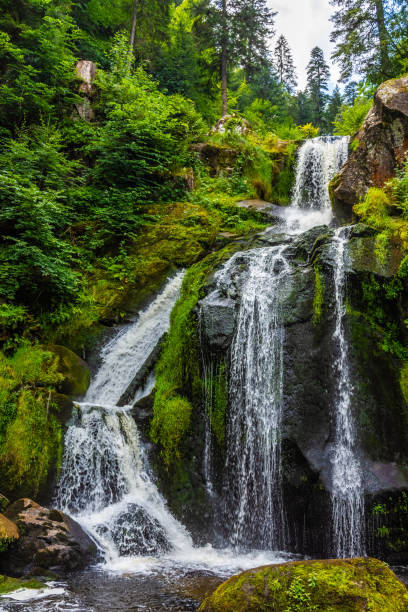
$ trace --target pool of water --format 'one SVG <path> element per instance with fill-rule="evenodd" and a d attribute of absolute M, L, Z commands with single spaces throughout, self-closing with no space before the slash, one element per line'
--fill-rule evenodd
<path fill-rule="evenodd" d="M 202 601 L 230 576 L 243 570 L 271 563 L 278 563 L 295 559 L 292 554 L 261 551 L 251 551 L 240 555 L 230 550 L 217 550 L 209 546 L 186 551 L 188 558 L 178 559 L 174 556 L 160 559 L 144 557 L 123 557 L 109 563 L 93 567 L 83 572 L 72 574 L 63 580 L 50 583 L 50 588 L 39 591 L 25 589 L 0 598 L 0 612 L 129 612 L 133 611 L 156 612 L 162 611 L 175 612 L 185 612 L 197 610 Z"/>

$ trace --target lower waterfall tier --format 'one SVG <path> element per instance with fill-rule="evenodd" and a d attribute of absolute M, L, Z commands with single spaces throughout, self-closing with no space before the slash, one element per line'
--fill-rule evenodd
<path fill-rule="evenodd" d="M 406 403 L 401 384 L 404 373 L 403 362 L 386 345 L 390 333 L 388 323 L 400 320 L 399 301 L 386 296 L 400 262 L 399 252 L 390 250 L 388 260 L 379 262 L 375 254 L 375 233 L 364 225 L 350 227 L 349 238 L 344 247 L 344 298 L 342 323 L 348 346 L 348 371 L 339 362 L 340 345 L 336 339 L 336 255 L 334 231 L 322 225 L 294 238 L 268 231 L 245 244 L 236 245 L 238 252 L 220 272 L 222 253 L 202 278 L 203 263 L 189 271 L 189 285 L 199 280 L 201 286 L 194 300 L 185 285 L 184 302 L 175 307 L 174 319 L 180 318 L 179 325 L 188 320 L 188 363 L 179 365 L 182 371 L 198 371 L 196 385 L 202 385 L 204 397 L 192 389 L 187 380 L 181 381 L 178 393 L 190 402 L 191 412 L 167 469 L 158 468 L 161 487 L 173 512 L 194 532 L 205 538 L 211 530 L 214 541 L 220 544 L 231 542 L 227 492 L 240 489 L 228 465 L 228 439 L 231 420 L 231 386 L 239 376 L 231 362 L 231 351 L 246 282 L 251 269 L 251 254 L 261 247 L 283 245 L 291 281 L 279 292 L 280 318 L 282 329 L 282 411 L 279 431 L 281 488 L 286 549 L 315 556 L 331 556 L 336 554 L 333 529 L 333 496 L 338 495 L 333 485 L 334 466 L 339 457 L 339 434 L 335 416 L 339 380 L 335 370 L 340 366 L 352 393 L 349 409 L 355 432 L 354 450 L 362 486 L 357 486 L 361 507 L 361 536 L 368 553 L 401 563 L 408 555 L 408 544 L 401 536 L 408 523 L 408 514 L 403 509 L 408 480 L 405 469 L 408 458 L 408 428 L 406 420 Z M 241 440 L 236 449 L 237 460 L 245 461 L 245 443 L 250 430 L 244 422 Z M 247 516 L 240 514 L 241 521 L 259 518 L 256 506 L 250 501 Z M 171 353 L 165 350 L 161 359 L 171 371 Z M 259 309 L 270 299 L 258 291 Z M 166 453 L 164 437 L 157 451 Z M 260 542 L 248 538 L 247 546 Z M 197 365 L 191 363 L 191 355 L 196 355 Z M 260 324 L 260 310 L 255 319 Z M 231 257 L 231 248 L 224 257 Z"/>

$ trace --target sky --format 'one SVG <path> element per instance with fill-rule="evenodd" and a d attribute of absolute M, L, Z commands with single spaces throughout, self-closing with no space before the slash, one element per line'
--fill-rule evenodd
<path fill-rule="evenodd" d="M 299 89 L 304 89 L 306 85 L 306 67 L 309 61 L 312 48 L 318 46 L 323 49 L 326 61 L 330 67 L 331 75 L 331 88 L 336 84 L 339 74 L 339 69 L 331 62 L 332 45 L 330 41 L 331 23 L 329 19 L 333 9 L 329 4 L 329 0 L 267 0 L 270 7 L 279 12 L 276 18 L 276 38 L 282 34 L 286 36 L 292 51 L 297 72 Z"/>

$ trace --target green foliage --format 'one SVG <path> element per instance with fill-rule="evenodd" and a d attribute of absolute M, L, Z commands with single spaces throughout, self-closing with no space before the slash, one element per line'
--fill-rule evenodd
<path fill-rule="evenodd" d="M 231 248 L 227 248 L 217 253 L 212 254 L 190 268 L 185 275 L 180 297 L 171 314 L 171 325 L 163 350 L 156 368 L 156 389 L 151 427 L 151 439 L 161 448 L 161 456 L 166 467 L 179 463 L 181 459 L 183 440 L 190 429 L 193 408 L 201 406 L 203 387 L 203 382 L 200 375 L 196 315 L 194 308 L 201 297 L 205 281 L 209 273 L 214 270 L 214 267 L 231 253 Z M 221 370 L 219 382 L 215 386 L 216 405 L 213 412 L 213 421 L 217 435 L 223 440 L 222 428 L 223 424 L 224 399 L 223 375 Z"/>
<path fill-rule="evenodd" d="M 314 265 L 315 279 L 315 290 L 314 294 L 313 317 L 313 324 L 318 325 L 321 319 L 323 306 L 324 295 L 321 272 L 317 263 Z"/>
<path fill-rule="evenodd" d="M 351 106 L 344 105 L 340 110 L 340 117 L 334 121 L 335 131 L 335 135 L 348 136 L 354 136 L 360 129 L 372 105 L 372 98 L 368 99 L 364 97 L 357 97 Z"/>
<path fill-rule="evenodd" d="M 56 406 L 53 395 L 55 387 L 63 378 L 58 371 L 58 363 L 52 354 L 37 346 L 24 343 L 9 357 L 0 352 L 0 473 L 3 491 L 14 496 L 21 495 L 36 497 L 45 484 L 50 466 L 56 459 L 62 439 L 62 429 L 55 415 Z"/>

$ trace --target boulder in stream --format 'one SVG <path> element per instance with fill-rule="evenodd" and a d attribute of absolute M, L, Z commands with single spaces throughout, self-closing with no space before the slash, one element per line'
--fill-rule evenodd
<path fill-rule="evenodd" d="M 83 531 L 79 524 L 61 511 L 48 509 L 27 498 L 23 498 L 15 502 L 7 509 L 5 518 L 14 526 L 18 539 L 9 547 L 7 551 L 0 554 L 0 569 L 6 573 L 18 576 L 22 576 L 41 570 L 49 570 L 59 573 L 63 573 L 80 569 L 87 565 L 96 554 L 96 546 L 92 539 Z"/>
<path fill-rule="evenodd" d="M 408 591 L 404 585 L 384 563 L 376 559 L 368 558 L 295 562 L 266 566 L 247 571 L 231 578 L 220 586 L 198 609 L 202 612 L 231 612 L 309 610 L 352 612 L 367 610 L 374 612 L 405 612 L 408 608 Z"/>

